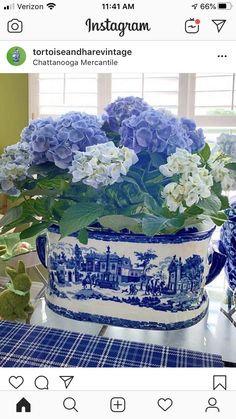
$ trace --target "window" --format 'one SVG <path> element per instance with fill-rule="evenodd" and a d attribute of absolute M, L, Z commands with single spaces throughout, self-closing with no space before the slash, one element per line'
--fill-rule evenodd
<path fill-rule="evenodd" d="M 196 74 L 195 101 L 195 115 L 221 116 L 236 116 L 236 97 L 235 74 Z"/>
<path fill-rule="evenodd" d="M 199 126 L 202 126 L 207 137 L 208 142 L 214 144 L 217 138 L 222 132 L 230 134 L 236 133 L 236 95 L 235 74 L 229 74 L 196 74 L 195 97 L 195 117 Z"/>
<path fill-rule="evenodd" d="M 178 112 L 178 102 L 179 80 L 179 74 L 163 74 L 151 73 L 145 74 L 141 73 L 133 74 L 126 73 L 128 74 L 112 74 L 112 100 L 116 99 L 120 96 L 128 96 L 130 95 L 142 97 L 146 101 L 155 108 L 166 108 L 176 115 Z"/>
<path fill-rule="evenodd" d="M 40 116 L 55 115 L 59 115 L 67 111 L 83 111 L 92 113 L 96 113 L 97 109 L 97 75 L 69 74 L 39 74 L 39 110 Z"/>
<path fill-rule="evenodd" d="M 214 143 L 218 135 L 223 132 L 230 133 L 236 133 L 236 75 L 231 73 L 219 74 L 204 74 L 200 73 L 194 74 L 180 74 L 140 73 L 105 74 L 89 74 L 78 73 L 74 74 L 50 74 L 30 75 L 30 118 L 47 116 L 51 115 L 55 116 L 68 111 L 82 111 L 100 115 L 107 103 L 121 96 L 133 95 L 142 97 L 155 108 L 164 108 L 179 116 L 194 118 L 199 126 L 203 127 L 209 142 Z"/>

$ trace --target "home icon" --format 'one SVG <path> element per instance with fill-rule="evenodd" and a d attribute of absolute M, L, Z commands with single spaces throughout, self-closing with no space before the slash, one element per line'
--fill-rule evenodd
<path fill-rule="evenodd" d="M 16 412 L 21 412 L 19 413 L 26 412 L 31 412 L 31 404 L 24 398 L 23 398 L 17 403 L 16 408 Z"/>

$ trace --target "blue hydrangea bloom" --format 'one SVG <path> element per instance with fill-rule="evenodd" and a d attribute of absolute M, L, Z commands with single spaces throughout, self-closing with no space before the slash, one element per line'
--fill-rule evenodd
<path fill-rule="evenodd" d="M 217 149 L 218 149 L 225 154 L 231 157 L 231 158 L 235 163 L 236 159 L 236 135 L 223 133 L 217 138 Z"/>
<path fill-rule="evenodd" d="M 105 108 L 106 113 L 102 116 L 103 120 L 107 122 L 111 131 L 118 132 L 122 122 L 126 119 L 131 117 L 133 115 L 137 116 L 144 111 L 151 108 L 142 98 L 130 96 L 129 97 L 119 98 Z"/>
<path fill-rule="evenodd" d="M 39 119 L 31 122 L 28 127 L 23 130 L 21 136 L 21 142 L 25 142 L 29 143 L 32 156 L 32 163 L 38 165 L 47 162 L 52 162 L 58 167 L 62 169 L 67 169 L 70 165 L 72 161 L 74 153 L 77 151 L 85 151 L 86 147 L 93 145 L 107 142 L 108 140 L 105 134 L 101 129 L 102 123 L 96 116 L 89 115 L 84 113 L 70 112 L 56 119 L 50 118 Z"/>
<path fill-rule="evenodd" d="M 149 109 L 136 116 L 132 116 L 132 117 L 123 121 L 120 130 L 120 135 L 121 137 L 120 144 L 133 149 L 137 154 L 143 150 L 147 150 L 150 152 L 157 152 L 169 155 L 174 154 L 177 148 L 182 148 L 192 152 L 201 149 L 204 145 L 204 138 L 202 130 L 196 130 L 196 126 L 193 121 L 186 119 L 179 119 L 168 113 L 162 110 L 157 110 Z"/>
<path fill-rule="evenodd" d="M 3 153 L 0 157 L 0 192 L 4 192 L 11 196 L 19 196 L 20 192 L 15 185 L 15 182 L 23 180 L 28 176 L 28 170 L 31 164 L 31 160 L 28 145 L 26 144 L 18 143 L 13 145 L 12 145 L 5 148 Z"/>
<path fill-rule="evenodd" d="M 186 135 L 189 137 L 192 142 L 191 149 L 192 152 L 196 152 L 204 148 L 205 142 L 205 138 L 203 130 L 201 128 L 197 129 L 196 124 L 193 120 L 185 118 L 181 118 L 181 122 L 184 129 L 186 131 Z"/>

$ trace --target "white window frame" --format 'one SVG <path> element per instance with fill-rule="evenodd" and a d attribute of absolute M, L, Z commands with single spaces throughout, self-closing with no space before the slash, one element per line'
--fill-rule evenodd
<path fill-rule="evenodd" d="M 179 85 L 178 108 L 178 116 L 183 116 L 194 119 L 198 126 L 215 128 L 214 127 L 228 128 L 231 127 L 236 127 L 236 116 L 232 115 L 195 115 L 195 97 L 196 77 L 196 73 L 179 73 Z M 98 115 L 101 115 L 105 106 L 111 101 L 112 93 L 112 73 L 99 73 L 97 81 L 97 105 Z M 39 117 L 39 74 L 29 74 L 29 120 L 34 119 Z M 142 72 L 142 80 L 144 80 L 144 75 Z M 142 86 L 145 84 L 142 81 Z"/>
<path fill-rule="evenodd" d="M 98 115 L 102 114 L 105 106 L 111 102 L 112 92 L 112 74 L 108 73 L 99 73 L 97 80 L 97 107 Z M 28 97 L 29 95 L 29 120 L 35 119 L 40 116 L 39 95 L 39 74 L 29 74 L 28 84 L 29 88 Z"/>
<path fill-rule="evenodd" d="M 40 114 L 39 101 L 39 74 L 29 74 L 28 77 L 28 103 L 29 121 L 33 119 L 34 119 L 38 118 Z"/>
<path fill-rule="evenodd" d="M 232 115 L 195 115 L 195 101 L 196 79 L 196 73 L 190 73 L 188 74 L 180 74 L 179 77 L 179 116 L 185 116 L 191 118 L 195 120 L 198 126 L 215 128 L 213 127 L 236 127 L 236 116 Z"/>

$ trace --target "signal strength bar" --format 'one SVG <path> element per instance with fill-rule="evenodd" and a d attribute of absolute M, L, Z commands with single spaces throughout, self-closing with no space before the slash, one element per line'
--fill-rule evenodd
<path fill-rule="evenodd" d="M 14 3 L 6 6 L 4 6 L 4 10 L 13 10 L 15 7 Z"/>

